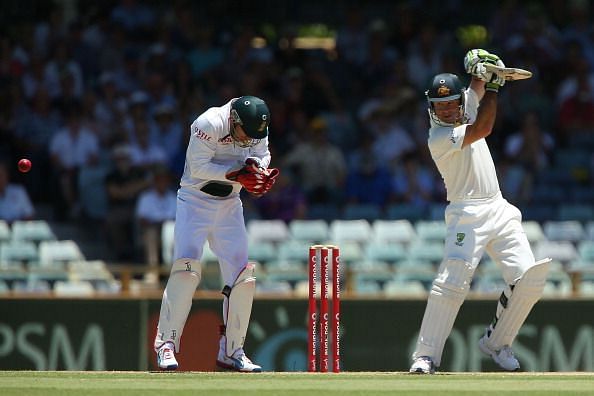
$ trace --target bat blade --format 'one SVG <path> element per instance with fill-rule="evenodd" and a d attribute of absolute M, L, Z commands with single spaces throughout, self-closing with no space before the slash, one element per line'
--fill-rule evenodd
<path fill-rule="evenodd" d="M 524 69 L 519 68 L 505 67 L 501 67 L 496 65 L 485 63 L 484 65 L 487 70 L 494 73 L 508 81 L 512 81 L 519 80 L 528 79 L 532 77 L 532 72 Z"/>

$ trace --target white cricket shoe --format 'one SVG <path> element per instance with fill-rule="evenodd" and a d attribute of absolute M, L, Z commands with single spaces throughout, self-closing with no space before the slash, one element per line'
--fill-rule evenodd
<path fill-rule="evenodd" d="M 479 349 L 484 353 L 491 356 L 495 363 L 505 370 L 510 371 L 516 371 L 520 369 L 520 365 L 518 360 L 514 355 L 512 350 L 510 346 L 505 345 L 499 350 L 495 350 L 488 346 L 487 341 L 487 333 L 479 341 Z"/>
<path fill-rule="evenodd" d="M 178 363 L 175 357 L 174 353 L 175 347 L 171 342 L 167 342 L 158 349 L 157 354 L 157 364 L 160 369 L 165 370 L 174 370 L 178 368 Z"/>
<path fill-rule="evenodd" d="M 227 356 L 222 348 L 219 350 L 218 357 L 216 362 L 217 366 L 225 369 L 232 370 L 240 372 L 261 372 L 262 370 L 261 366 L 254 364 L 245 354 L 243 348 L 239 348 L 231 357 Z"/>
<path fill-rule="evenodd" d="M 408 373 L 419 374 L 434 374 L 436 369 L 435 365 L 430 357 L 425 356 L 421 356 L 416 358 L 413 363 Z"/>

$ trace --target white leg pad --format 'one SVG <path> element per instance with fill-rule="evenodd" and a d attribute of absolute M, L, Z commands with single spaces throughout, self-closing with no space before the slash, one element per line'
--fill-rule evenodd
<path fill-rule="evenodd" d="M 460 307 L 468 292 L 474 270 L 470 263 L 457 259 L 452 259 L 442 262 L 440 269 L 431 289 L 423 319 L 416 348 L 412 359 L 422 356 L 429 356 L 435 365 L 439 367 L 445 342 L 451 331 Z"/>
<path fill-rule="evenodd" d="M 515 284 L 507 287 L 503 292 L 500 297 L 497 308 L 496 316 L 493 322 L 487 330 L 487 344 L 491 349 L 498 350 L 505 346 L 511 346 L 520 328 L 524 322 L 535 303 L 541 298 L 546 282 L 546 278 L 549 270 L 551 259 L 547 258 L 542 260 L 537 261 L 534 266 L 530 267 Z"/>
<path fill-rule="evenodd" d="M 168 281 L 163 295 L 158 326 L 154 345 L 155 351 L 166 342 L 172 342 L 175 346 L 176 352 L 179 352 L 181 335 L 191 307 L 194 293 L 201 280 L 201 265 L 198 260 L 190 259 L 178 259 L 173 263 Z"/>
<path fill-rule="evenodd" d="M 232 286 L 225 286 L 222 293 L 226 296 L 224 310 L 224 338 L 226 339 L 225 346 L 225 354 L 230 357 L 234 352 L 243 347 L 249 323 L 255 291 L 255 285 L 256 279 L 254 275 L 255 264 L 249 262 L 240 273 Z"/>

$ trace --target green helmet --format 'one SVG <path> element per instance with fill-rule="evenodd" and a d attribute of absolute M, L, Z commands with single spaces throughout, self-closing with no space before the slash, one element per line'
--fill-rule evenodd
<path fill-rule="evenodd" d="M 442 125 L 446 124 L 444 122 L 439 120 L 434 110 L 433 103 L 460 99 L 460 120 L 464 115 L 464 101 L 465 97 L 464 92 L 464 87 L 457 75 L 449 73 L 442 73 L 434 76 L 432 80 L 430 88 L 425 93 L 425 94 L 429 103 L 429 110 L 430 116 L 435 123 Z"/>
<path fill-rule="evenodd" d="M 270 113 L 268 107 L 264 101 L 258 97 L 246 95 L 248 96 L 241 96 L 232 103 L 231 108 L 231 116 L 234 123 L 241 125 L 246 135 L 253 139 L 262 139 L 268 136 L 268 128 L 270 121 Z"/>

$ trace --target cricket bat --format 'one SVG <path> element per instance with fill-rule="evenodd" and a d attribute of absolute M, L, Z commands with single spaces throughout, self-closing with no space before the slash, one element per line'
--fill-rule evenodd
<path fill-rule="evenodd" d="M 492 72 L 503 78 L 508 81 L 528 79 L 532 77 L 532 72 L 521 68 L 503 67 L 487 63 L 483 63 L 487 71 Z"/>

